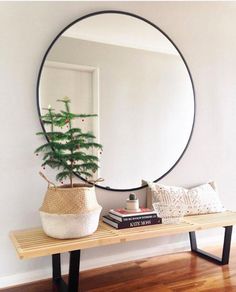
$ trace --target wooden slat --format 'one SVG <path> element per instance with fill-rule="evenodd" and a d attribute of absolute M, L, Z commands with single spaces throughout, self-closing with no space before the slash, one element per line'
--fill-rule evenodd
<path fill-rule="evenodd" d="M 236 224 L 236 212 L 227 211 L 222 213 L 202 215 L 188 216 L 184 218 L 184 221 L 179 224 L 163 224 L 126 229 L 117 230 L 110 226 L 102 222 L 100 222 L 98 230 L 93 234 L 84 238 L 63 240 L 53 238 L 46 236 L 41 228 L 36 228 L 23 230 L 13 231 L 10 233 L 10 237 L 16 249 L 18 256 L 23 259 L 49 255 L 57 253 L 61 253 L 79 249 L 83 249 L 114 244 L 124 242 L 142 239 L 152 238 L 200 230 L 217 227 L 232 225 Z"/>

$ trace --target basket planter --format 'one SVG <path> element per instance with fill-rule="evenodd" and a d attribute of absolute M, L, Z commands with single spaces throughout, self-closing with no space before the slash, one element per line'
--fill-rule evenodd
<path fill-rule="evenodd" d="M 40 213 L 43 229 L 47 235 L 55 238 L 64 239 L 84 237 L 95 232 L 98 226 L 100 213 L 102 208 L 97 201 L 95 191 L 95 187 L 87 184 L 77 184 L 72 188 L 70 188 L 66 185 L 62 187 L 55 187 L 49 186 L 46 193 L 43 203 L 40 209 Z"/>

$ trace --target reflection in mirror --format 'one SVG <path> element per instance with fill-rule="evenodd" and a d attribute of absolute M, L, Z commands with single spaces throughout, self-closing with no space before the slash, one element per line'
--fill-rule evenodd
<path fill-rule="evenodd" d="M 191 135 L 194 119 L 194 95 L 192 82 L 187 67 L 176 48 L 164 34 L 151 24 L 136 17 L 122 13 L 101 13 L 82 19 L 65 30 L 56 41 L 50 50 L 43 65 L 39 85 L 39 99 L 40 109 L 49 105 L 57 109 L 56 99 L 69 95 L 73 106 L 72 111 L 77 113 L 98 114 L 98 118 L 78 121 L 85 131 L 92 131 L 97 138 L 97 142 L 103 144 L 103 152 L 100 158 L 100 169 L 96 175 L 105 179 L 98 185 L 115 189 L 132 189 L 140 187 L 142 179 L 153 181 L 163 176 L 175 165 L 185 150 Z"/>

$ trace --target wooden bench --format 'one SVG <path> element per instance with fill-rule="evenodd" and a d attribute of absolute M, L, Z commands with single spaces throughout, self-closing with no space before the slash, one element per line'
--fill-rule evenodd
<path fill-rule="evenodd" d="M 227 211 L 222 213 L 190 216 L 184 217 L 184 221 L 179 224 L 173 225 L 166 225 L 164 224 L 117 230 L 109 226 L 102 222 L 100 223 L 97 231 L 92 235 L 78 239 L 61 240 L 52 238 L 46 236 L 41 228 L 37 228 L 14 231 L 10 232 L 10 237 L 15 247 L 19 258 L 24 259 L 36 258 L 37 257 L 52 255 L 52 278 L 53 282 L 59 291 L 65 291 L 74 292 L 78 291 L 79 281 L 80 255 L 80 250 L 95 247 L 103 246 L 131 241 L 171 235 L 188 232 L 190 239 L 191 251 L 200 256 L 217 264 L 223 265 L 228 264 L 230 252 L 231 238 L 233 225 L 236 224 L 236 212 Z M 201 230 L 207 229 L 217 227 L 224 227 L 225 231 L 222 256 L 221 258 L 215 256 L 198 249 L 197 245 L 195 232 Z M 68 285 L 63 281 L 61 275 L 61 265 L 60 254 L 65 252 L 70 252 L 69 274 Z"/>

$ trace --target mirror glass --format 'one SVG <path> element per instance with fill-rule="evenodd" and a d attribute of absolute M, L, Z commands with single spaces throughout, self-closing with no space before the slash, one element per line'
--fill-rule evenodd
<path fill-rule="evenodd" d="M 100 177 L 105 180 L 96 185 L 116 190 L 136 189 L 142 186 L 142 180 L 156 181 L 169 172 L 182 156 L 189 142 L 191 136 L 194 120 L 194 92 L 191 77 L 186 64 L 173 42 L 155 26 L 146 20 L 130 14 L 118 12 L 100 12 L 81 19 L 70 26 L 59 35 L 49 49 L 42 64 L 38 85 L 38 100 L 40 112 L 49 105 L 56 109 L 62 106 L 55 101 L 67 95 L 71 100 L 71 111 L 75 113 L 96 113 L 99 117 L 77 121 L 78 125 L 88 131 L 92 131 L 97 138 L 97 142 L 103 144 L 103 153 L 98 153 L 100 160 L 100 167 L 98 172 L 94 174 L 94 179 Z"/>

